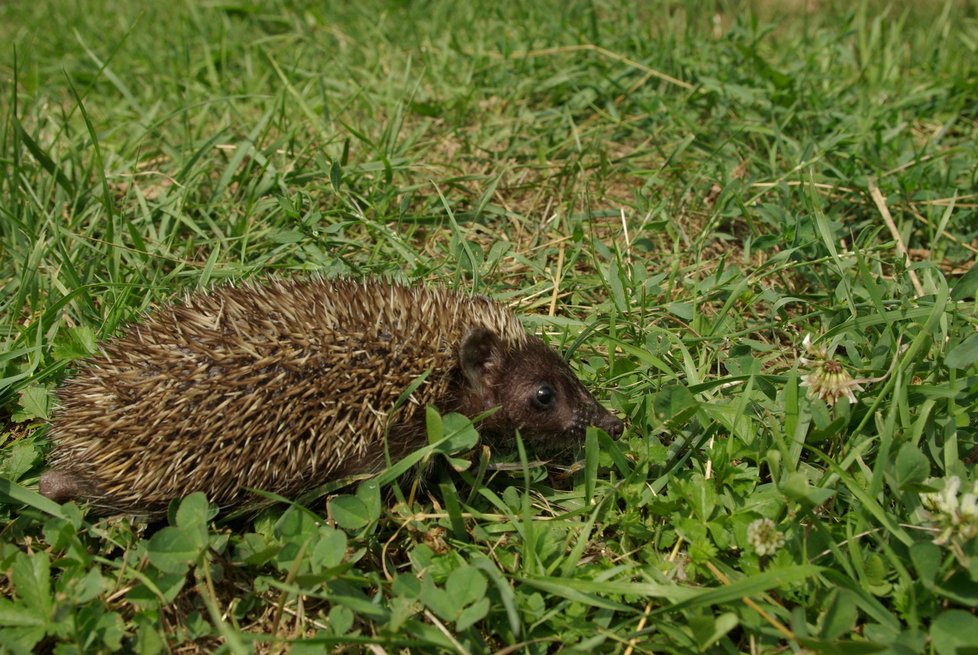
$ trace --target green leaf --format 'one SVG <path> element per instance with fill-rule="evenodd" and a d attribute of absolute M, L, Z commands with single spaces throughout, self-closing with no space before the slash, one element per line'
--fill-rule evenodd
<path fill-rule="evenodd" d="M 144 574 L 138 578 L 141 583 L 136 585 L 125 597 L 137 607 L 156 608 L 161 602 L 166 603 L 172 602 L 183 588 L 187 580 L 186 570 L 176 573 L 165 573 L 156 568 L 148 568 Z"/>
<path fill-rule="evenodd" d="M 419 608 L 419 604 L 411 599 L 400 596 L 394 596 L 390 602 L 390 618 L 387 627 L 394 633 L 399 632 L 408 621 L 417 614 Z"/>
<path fill-rule="evenodd" d="M 44 627 L 48 621 L 45 617 L 34 610 L 23 605 L 6 599 L 0 599 L 0 626 L 17 627 Z"/>
<path fill-rule="evenodd" d="M 305 239 L 305 235 L 300 231 L 289 229 L 280 229 L 273 231 L 269 238 L 275 243 L 288 245 L 298 243 Z"/>
<path fill-rule="evenodd" d="M 692 321 L 695 315 L 694 304 L 683 302 L 672 302 L 665 306 L 666 310 L 685 321 Z"/>
<path fill-rule="evenodd" d="M 978 335 L 974 335 L 955 346 L 950 350 L 945 358 L 945 365 L 953 369 L 966 369 L 978 362 Z"/>
<path fill-rule="evenodd" d="M 329 526 L 322 526 L 320 530 L 320 537 L 312 549 L 311 558 L 314 565 L 324 568 L 332 568 L 340 565 L 345 557 L 347 545 L 347 536 L 343 531 L 335 529 Z"/>
<path fill-rule="evenodd" d="M 653 405 L 657 420 L 679 426 L 693 416 L 699 407 L 699 403 L 688 389 L 681 385 L 667 385 L 653 397 Z"/>
<path fill-rule="evenodd" d="M 479 551 L 471 559 L 473 566 L 485 573 L 496 589 L 496 595 L 500 599 L 506 611 L 509 629 L 517 636 L 522 633 L 522 627 L 519 610 L 518 610 L 514 591 L 508 580 L 497 567 L 494 562 Z"/>
<path fill-rule="evenodd" d="M 859 615 L 858 608 L 851 594 L 845 590 L 836 590 L 831 591 L 831 598 L 823 618 L 820 636 L 827 640 L 833 640 L 851 633 Z"/>
<path fill-rule="evenodd" d="M 32 556 L 20 551 L 15 558 L 10 573 L 17 597 L 23 602 L 25 606 L 45 620 L 50 618 L 52 611 L 50 568 L 50 561 L 47 552 L 35 552 Z"/>
<path fill-rule="evenodd" d="M 275 558 L 282 546 L 276 541 L 269 541 L 264 535 L 255 533 L 246 533 L 242 537 L 235 550 L 235 557 L 253 566 L 261 566 Z"/>
<path fill-rule="evenodd" d="M 365 503 L 355 496 L 347 495 L 340 495 L 329 500 L 328 507 L 329 516 L 341 527 L 347 530 L 358 530 L 368 525 L 371 520 L 371 513 Z"/>
<path fill-rule="evenodd" d="M 97 351 L 97 341 L 95 333 L 87 324 L 68 328 L 58 333 L 59 338 L 51 353 L 56 361 L 73 360 L 90 356 Z"/>
<path fill-rule="evenodd" d="M 164 652 L 165 643 L 160 632 L 157 631 L 155 622 L 142 614 L 137 614 L 131 623 L 136 627 L 136 642 L 134 651 L 140 655 L 157 655 Z"/>
<path fill-rule="evenodd" d="M 971 607 L 978 607 L 978 587 L 973 580 L 968 572 L 962 571 L 957 571 L 949 578 L 938 584 L 935 589 L 937 593 L 959 604 Z"/>
<path fill-rule="evenodd" d="M 920 581 L 926 588 L 933 589 L 936 580 L 939 573 L 942 560 L 942 556 L 941 549 L 936 545 L 930 542 L 918 542 L 911 545 L 909 550 L 910 558 Z"/>
<path fill-rule="evenodd" d="M 17 481 L 33 468 L 35 463 L 39 458 L 39 453 L 32 438 L 24 438 L 16 441 L 4 450 L 5 457 L 0 464 L 0 476 L 12 481 Z"/>
<path fill-rule="evenodd" d="M 402 574 L 395 576 L 391 586 L 391 590 L 393 594 L 406 597 L 410 599 L 418 599 L 421 589 L 421 581 L 413 575 L 409 574 Z"/>
<path fill-rule="evenodd" d="M 349 632 L 353 626 L 355 615 L 349 608 L 341 605 L 335 605 L 330 610 L 328 616 L 329 624 L 334 634 L 338 636 L 341 636 Z"/>
<path fill-rule="evenodd" d="M 914 445 L 908 442 L 903 444 L 897 454 L 894 469 L 896 486 L 901 490 L 912 484 L 922 482 L 930 475 L 930 463 L 927 457 Z"/>
<path fill-rule="evenodd" d="M 703 478 L 702 476 L 696 475 L 690 480 L 690 484 L 685 485 L 686 495 L 690 502 L 691 508 L 695 516 L 705 523 L 709 520 L 714 511 L 716 504 L 716 491 L 711 481 Z"/>
<path fill-rule="evenodd" d="M 125 625 L 121 616 L 115 612 L 106 612 L 104 606 L 100 604 L 90 604 L 80 608 L 76 613 L 77 633 L 87 635 L 89 645 L 102 644 L 105 648 L 93 648 L 92 650 L 115 652 L 121 647 L 121 642 L 125 632 Z"/>
<path fill-rule="evenodd" d="M 372 523 L 380 519 L 384 508 L 384 504 L 381 492 L 381 486 L 375 478 L 371 478 L 359 484 L 356 490 L 356 496 L 364 505 L 367 511 L 368 521 Z"/>
<path fill-rule="evenodd" d="M 715 617 L 708 615 L 700 615 L 691 617 L 688 624 L 699 649 L 705 651 L 739 624 L 738 616 L 730 611 Z"/>
<path fill-rule="evenodd" d="M 67 586 L 73 603 L 80 605 L 87 603 L 95 599 L 102 591 L 104 580 L 98 567 L 90 569 L 87 574 L 81 577 L 75 577 L 70 579 Z"/>
<path fill-rule="evenodd" d="M 72 560 L 82 566 L 87 568 L 90 564 L 91 558 L 87 551 L 82 545 L 77 534 L 77 528 L 70 522 L 64 519 L 52 518 L 45 522 L 43 530 L 45 540 L 53 550 L 61 552 L 64 559 Z"/>
<path fill-rule="evenodd" d="M 217 514 L 217 508 L 208 503 L 206 496 L 203 492 L 193 492 L 182 500 L 176 513 L 176 526 L 183 528 L 203 528 L 205 532 L 209 521 Z"/>
<path fill-rule="evenodd" d="M 468 417 L 458 413 L 449 413 L 443 417 L 443 424 L 445 432 L 449 438 L 440 450 L 444 452 L 455 452 L 469 450 L 473 448 L 478 444 L 480 437 L 478 432 Z"/>
<path fill-rule="evenodd" d="M 16 422 L 23 422 L 35 419 L 49 420 L 49 409 L 51 405 L 51 395 L 49 391 L 45 386 L 38 384 L 31 384 L 24 388 L 19 393 L 19 401 L 20 409 L 13 414 L 11 418 Z"/>
<path fill-rule="evenodd" d="M 31 655 L 34 651 L 34 646 L 43 639 L 46 633 L 43 627 L 12 627 L 8 628 L 0 628 L 0 647 L 0 652 L 8 652 L 17 655 Z"/>
<path fill-rule="evenodd" d="M 978 264 L 975 264 L 963 275 L 954 284 L 951 294 L 952 300 L 959 301 L 968 298 L 973 298 L 978 297 Z"/>
<path fill-rule="evenodd" d="M 425 576 L 422 581 L 420 599 L 424 604 L 427 607 L 443 620 L 450 621 L 454 620 L 460 608 L 453 601 L 451 597 L 445 590 L 438 588 L 432 580 L 430 576 Z"/>
<path fill-rule="evenodd" d="M 463 607 L 483 598 L 487 589 L 487 583 L 483 574 L 473 567 L 468 565 L 463 565 L 451 572 L 446 582 L 445 588 L 453 603 L 459 608 Z"/>
<path fill-rule="evenodd" d="M 275 525 L 275 535 L 286 541 L 300 543 L 309 539 L 318 538 L 321 520 L 306 509 L 300 506 L 292 505 L 285 510 Z"/>
<path fill-rule="evenodd" d="M 938 655 L 962 655 L 966 652 L 975 652 L 978 648 L 978 618 L 967 612 L 960 610 L 949 610 L 941 613 L 931 626 L 930 633 L 934 649 Z"/>
<path fill-rule="evenodd" d="M 427 436 L 429 445 L 441 441 L 444 437 L 444 431 L 443 420 L 441 416 L 435 408 L 429 405 L 425 408 L 426 426 Z"/>
<path fill-rule="evenodd" d="M 792 500 L 814 506 L 820 505 L 836 494 L 832 489 L 813 487 L 804 473 L 796 472 L 788 475 L 778 486 L 785 496 Z"/>
<path fill-rule="evenodd" d="M 329 178 L 335 192 L 339 193 L 341 188 L 342 178 L 342 169 L 339 161 L 334 160 L 331 164 Z"/>
<path fill-rule="evenodd" d="M 156 568 L 165 573 L 182 574 L 193 564 L 197 562 L 207 544 L 206 538 L 202 539 L 199 530 L 195 528 L 184 528 L 168 526 L 155 533 L 148 543 L 147 553 L 150 561 Z"/>
<path fill-rule="evenodd" d="M 617 260 L 613 258 L 609 261 L 609 266 L 607 274 L 605 278 L 608 284 L 612 299 L 617 309 L 622 312 L 628 311 L 629 304 L 628 304 L 621 277 L 621 272 Z"/>
<path fill-rule="evenodd" d="M 456 630 L 463 631 L 467 629 L 482 619 L 487 615 L 491 605 L 489 598 L 485 597 L 462 610 L 459 614 L 455 624 Z"/>

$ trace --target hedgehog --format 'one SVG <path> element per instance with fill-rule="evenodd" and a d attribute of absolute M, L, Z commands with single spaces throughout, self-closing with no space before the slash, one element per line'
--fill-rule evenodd
<path fill-rule="evenodd" d="M 106 343 L 57 391 L 58 403 L 51 422 L 49 468 L 40 478 L 40 493 L 59 502 L 84 501 L 99 513 L 163 513 L 171 500 L 202 490 L 219 507 L 236 507 L 256 498 L 246 489 L 260 489 L 290 498 L 346 476 L 374 473 L 427 443 L 424 407 L 476 417 L 495 409 L 477 425 L 482 438 L 493 444 L 511 444 L 517 431 L 527 442 L 544 449 L 581 441 L 589 425 L 618 438 L 624 423 L 597 402 L 558 354 L 537 337 L 528 334 L 511 311 L 483 296 L 472 297 L 438 287 L 413 287 L 378 279 L 361 280 L 312 278 L 233 285 L 188 295 L 182 302 L 157 309 Z M 411 385 L 417 385 L 406 399 L 401 398 Z"/>

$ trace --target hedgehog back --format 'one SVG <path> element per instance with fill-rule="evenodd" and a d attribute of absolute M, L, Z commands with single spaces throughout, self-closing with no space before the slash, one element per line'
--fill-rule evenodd
<path fill-rule="evenodd" d="M 459 342 L 473 326 L 487 326 L 512 348 L 524 344 L 527 337 L 518 321 L 508 310 L 483 298 L 469 298 L 441 289 L 413 288 L 380 281 L 312 280 L 272 282 L 262 286 L 230 286 L 188 296 L 183 303 L 158 310 L 111 341 L 59 390 L 60 406 L 53 419 L 53 468 L 75 474 L 92 486 L 92 503 L 114 509 L 164 507 L 169 500 L 199 489 L 220 505 L 237 503 L 245 486 L 291 495 L 337 476 L 375 470 L 384 462 L 384 437 L 390 424 L 392 458 L 424 444 L 420 410 L 428 403 L 450 411 L 462 379 L 456 372 Z M 407 386 L 428 371 L 428 377 L 393 417 L 388 415 Z"/>

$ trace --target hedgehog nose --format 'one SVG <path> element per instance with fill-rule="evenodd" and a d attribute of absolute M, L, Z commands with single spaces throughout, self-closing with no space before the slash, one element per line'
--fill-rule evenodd
<path fill-rule="evenodd" d="M 624 423 L 617 417 L 611 413 L 607 413 L 600 421 L 596 423 L 596 427 L 598 427 L 605 431 L 608 435 L 617 440 L 622 434 L 624 430 Z"/>

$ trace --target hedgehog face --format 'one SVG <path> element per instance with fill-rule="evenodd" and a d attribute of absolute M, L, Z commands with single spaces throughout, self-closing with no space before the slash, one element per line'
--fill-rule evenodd
<path fill-rule="evenodd" d="M 582 441 L 588 426 L 593 425 L 618 438 L 623 430 L 623 423 L 599 404 L 576 377 L 561 357 L 537 338 L 531 337 L 523 347 L 507 350 L 491 331 L 480 328 L 470 332 L 463 343 L 461 355 L 462 370 L 477 399 L 475 405 L 481 409 L 498 408 L 481 426 L 482 430 L 497 438 L 511 439 L 517 428 L 522 436 L 547 449 L 571 446 Z"/>

